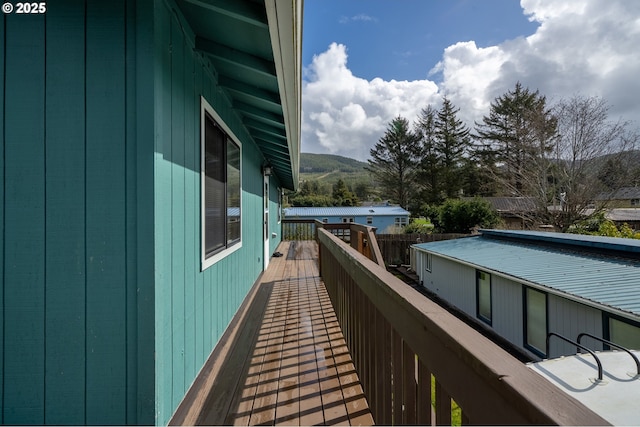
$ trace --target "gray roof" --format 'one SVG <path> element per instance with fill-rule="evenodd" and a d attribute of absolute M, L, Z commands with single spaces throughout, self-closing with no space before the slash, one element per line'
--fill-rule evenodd
<path fill-rule="evenodd" d="M 598 200 L 623 200 L 640 199 L 640 187 L 624 187 L 612 192 L 599 194 L 596 198 Z"/>
<path fill-rule="evenodd" d="M 620 221 L 618 222 L 627 221 L 640 221 L 640 208 L 616 208 L 610 210 L 605 213 L 605 217 L 613 221 Z"/>
<path fill-rule="evenodd" d="M 604 307 L 640 321 L 640 240 L 577 235 L 559 233 L 492 230 L 483 230 L 481 236 L 420 244 L 413 247 L 512 278 L 589 305 Z"/>
<path fill-rule="evenodd" d="M 501 213 L 523 213 L 535 211 L 537 208 L 535 198 L 531 197 L 483 197 L 479 199 L 487 202 L 497 211 Z M 476 198 L 468 197 L 464 197 L 463 200 L 473 200 Z"/>
<path fill-rule="evenodd" d="M 338 216 L 342 217 L 365 216 L 407 216 L 411 213 L 398 206 L 360 206 L 358 207 L 292 207 L 284 209 L 285 218 L 307 217 L 314 218 L 333 217 Z"/>

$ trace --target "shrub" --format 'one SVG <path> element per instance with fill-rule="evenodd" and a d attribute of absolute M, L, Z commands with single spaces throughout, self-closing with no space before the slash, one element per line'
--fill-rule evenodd
<path fill-rule="evenodd" d="M 499 221 L 499 217 L 496 211 L 486 202 L 479 199 L 475 199 L 470 201 L 465 201 L 454 199 L 448 199 L 440 208 L 440 212 L 439 219 L 442 232 L 449 233 L 469 233 L 473 227 L 488 228 L 494 227 Z"/>
<path fill-rule="evenodd" d="M 427 234 L 433 232 L 434 226 L 429 219 L 423 217 L 419 217 L 421 218 L 416 218 L 411 220 L 411 221 L 408 225 L 404 227 L 404 233 L 409 234 L 417 233 L 418 234 Z"/>

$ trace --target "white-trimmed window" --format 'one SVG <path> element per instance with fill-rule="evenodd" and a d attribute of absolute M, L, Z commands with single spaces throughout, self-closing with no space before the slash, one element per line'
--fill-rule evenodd
<path fill-rule="evenodd" d="M 241 247 L 242 238 L 241 205 L 241 144 L 205 99 L 201 97 L 201 190 L 202 222 L 201 226 L 202 252 L 201 257 L 202 271 Z"/>
<path fill-rule="evenodd" d="M 477 270 L 476 273 L 477 306 L 477 317 L 486 323 L 490 325 L 492 324 L 492 301 L 491 276 L 489 273 Z"/>
<path fill-rule="evenodd" d="M 373 223 L 373 217 L 371 216 L 367 216 L 366 219 L 366 224 L 368 225 L 372 225 Z"/>
<path fill-rule="evenodd" d="M 407 217 L 395 217 L 394 222 L 395 226 L 398 227 L 402 227 L 407 225 Z"/>
<path fill-rule="evenodd" d="M 546 340 L 548 332 L 547 317 L 547 294 L 532 288 L 524 287 L 524 334 L 525 338 L 524 342 L 524 346 L 536 354 L 542 357 L 546 357 Z"/>
<path fill-rule="evenodd" d="M 424 259 L 425 264 L 424 265 L 425 271 L 430 272 L 432 272 L 432 254 L 430 253 L 426 253 L 423 259 Z"/>
<path fill-rule="evenodd" d="M 343 217 L 342 219 L 342 223 L 354 223 L 354 218 L 352 217 Z"/>

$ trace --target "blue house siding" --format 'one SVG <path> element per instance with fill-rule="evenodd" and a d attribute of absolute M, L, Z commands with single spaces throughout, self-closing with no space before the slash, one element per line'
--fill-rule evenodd
<path fill-rule="evenodd" d="M 347 218 L 347 223 L 351 217 L 354 223 L 373 226 L 377 228 L 377 233 L 382 234 L 396 227 L 396 218 L 403 218 L 408 225 L 410 213 L 398 206 L 379 206 L 369 207 L 363 206 L 361 207 L 291 207 L 285 209 L 285 215 L 287 219 L 316 219 L 320 221 L 328 220 L 326 222 L 331 224 L 338 223 L 344 223 L 343 219 Z M 371 218 L 372 223 L 367 225 L 367 218 Z"/>

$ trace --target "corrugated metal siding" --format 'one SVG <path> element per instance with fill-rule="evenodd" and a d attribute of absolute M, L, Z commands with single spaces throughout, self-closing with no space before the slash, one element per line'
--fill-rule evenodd
<path fill-rule="evenodd" d="M 476 306 L 475 301 L 475 270 L 467 266 L 436 256 L 432 257 L 432 272 L 425 274 L 424 286 L 445 300 L 453 302 L 458 308 L 475 317 Z"/>
<path fill-rule="evenodd" d="M 521 347 L 523 343 L 523 298 L 521 285 L 503 277 L 492 275 L 492 327 L 497 333 L 506 338 L 511 342 Z"/>
<path fill-rule="evenodd" d="M 476 268 L 432 255 L 432 272 L 424 271 L 427 253 L 419 251 L 415 264 L 421 280 L 426 288 L 457 307 L 473 318 L 477 318 L 476 307 Z M 491 275 L 492 295 L 492 325 L 483 324 L 526 352 L 532 359 L 537 360 L 538 356 L 525 349 L 524 342 L 523 284 L 498 275 Z M 554 295 L 548 295 L 548 331 L 558 333 L 575 341 L 579 333 L 586 332 L 602 337 L 602 315 L 600 310 Z M 575 347 L 553 338 L 550 357 L 557 357 L 563 355 L 575 354 Z M 588 342 L 589 347 L 598 350 L 603 349 L 600 343 Z"/>
<path fill-rule="evenodd" d="M 484 237 L 467 238 L 416 245 L 417 248 L 446 256 L 513 277 L 517 280 L 522 280 L 550 288 L 587 302 L 605 305 L 640 317 L 640 262 L 634 260 L 603 256 L 581 252 L 544 247 L 519 242 L 496 240 Z"/>
<path fill-rule="evenodd" d="M 553 295 L 548 295 L 548 323 L 549 331 L 558 333 L 570 339 L 575 341 L 579 333 L 586 332 L 603 338 L 602 321 L 602 315 L 601 311 L 591 307 Z M 569 344 L 553 337 L 550 342 L 550 353 L 547 357 L 552 358 L 563 355 L 576 354 L 576 348 Z M 602 350 L 602 346 L 600 342 L 585 341 L 589 348 L 598 350 Z"/>

